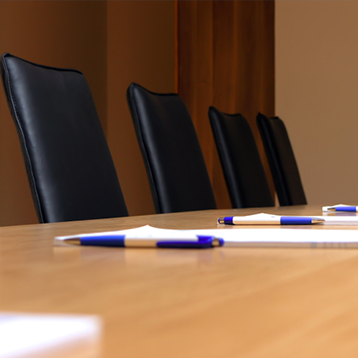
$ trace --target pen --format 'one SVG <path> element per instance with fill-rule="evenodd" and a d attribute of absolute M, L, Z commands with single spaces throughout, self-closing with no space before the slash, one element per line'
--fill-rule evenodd
<path fill-rule="evenodd" d="M 119 247 L 133 247 L 142 248 L 146 247 L 169 248 L 210 248 L 222 246 L 224 245 L 224 239 L 211 236 L 205 236 L 199 235 L 195 238 L 191 239 L 179 239 L 164 238 L 160 239 L 150 238 L 135 238 L 125 237 L 125 235 L 101 235 L 97 236 L 85 236 L 68 238 L 63 241 L 66 243 L 75 245 L 94 246 Z"/>
<path fill-rule="evenodd" d="M 353 206 L 343 205 L 342 206 L 328 207 L 327 210 L 332 211 L 350 212 L 357 212 L 357 206 Z"/>
<path fill-rule="evenodd" d="M 325 220 L 320 218 L 310 217 L 299 217 L 281 216 L 271 215 L 273 216 L 268 216 L 264 218 L 257 218 L 251 217 L 253 218 L 242 216 L 243 217 L 238 216 L 230 217 L 219 218 L 218 221 L 219 224 L 234 225 L 307 225 L 323 223 Z"/>

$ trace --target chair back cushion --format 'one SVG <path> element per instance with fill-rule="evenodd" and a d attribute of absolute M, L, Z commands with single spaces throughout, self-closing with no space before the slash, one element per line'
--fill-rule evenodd
<path fill-rule="evenodd" d="M 2 79 L 8 102 L 19 136 L 35 205 L 40 222 L 53 222 L 104 218 L 128 215 L 126 207 L 113 162 L 96 110 L 89 86 L 83 74 L 76 70 L 55 68 L 34 64 L 7 53 L 1 57 Z"/>
<path fill-rule="evenodd" d="M 178 94 L 158 94 L 149 91 L 137 84 L 132 83 L 128 89 L 127 94 L 128 103 L 132 116 L 137 136 L 147 171 L 155 206 L 157 213 L 163 213 L 210 209 L 215 209 L 216 205 L 212 188 L 202 152 L 192 120 L 186 106 Z"/>
<path fill-rule="evenodd" d="M 279 117 L 273 117 L 269 118 L 258 112 L 257 119 L 257 124 L 259 129 L 266 153 L 271 170 L 278 198 L 281 206 L 294 205 L 303 205 L 307 204 L 305 195 L 297 164 L 285 124 Z"/>
<path fill-rule="evenodd" d="M 233 208 L 258 207 L 273 206 L 274 202 L 272 197 L 267 179 L 251 127 L 245 118 L 240 114 L 225 114 L 213 107 L 209 107 L 209 116 L 212 129 L 217 148 Z"/>

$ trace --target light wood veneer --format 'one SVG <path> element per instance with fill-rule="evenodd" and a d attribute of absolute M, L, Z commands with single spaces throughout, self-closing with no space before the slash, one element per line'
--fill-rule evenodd
<path fill-rule="evenodd" d="M 217 217 L 238 214 L 243 215 L 261 212 L 308 215 L 321 214 L 320 207 L 301 207 L 210 211 L 143 216 L 82 222 L 73 222 L 0 228 L 0 311 L 88 314 L 95 314 L 103 317 L 104 325 L 102 352 L 104 357 L 196 357 L 356 357 L 358 353 L 358 250 L 338 249 L 305 249 L 221 248 L 205 250 L 121 249 L 86 247 L 53 247 L 54 236 L 130 228 L 147 224 L 157 227 L 179 229 L 216 228 Z M 328 229 L 316 225 L 313 229 Z"/>

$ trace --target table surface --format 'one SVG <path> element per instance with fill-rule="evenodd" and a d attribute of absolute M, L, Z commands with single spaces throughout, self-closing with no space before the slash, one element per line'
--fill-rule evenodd
<path fill-rule="evenodd" d="M 321 215 L 321 207 L 302 206 L 294 207 L 207 211 L 144 216 L 88 221 L 8 227 L 0 227 L 0 311 L 44 313 L 94 314 L 103 317 L 104 327 L 101 357 L 186 357 L 276 357 L 358 357 L 358 249 L 218 248 L 205 250 L 133 249 L 82 247 L 53 247 L 54 236 L 125 229 L 149 224 L 156 227 L 178 229 L 192 229 L 217 228 L 216 220 L 219 216 L 244 215 L 261 212 L 298 215 Z M 312 229 L 333 229 L 319 225 Z"/>

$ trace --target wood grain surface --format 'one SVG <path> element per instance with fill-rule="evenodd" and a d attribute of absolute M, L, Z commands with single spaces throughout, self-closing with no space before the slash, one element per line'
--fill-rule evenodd
<path fill-rule="evenodd" d="M 147 224 L 158 227 L 178 229 L 217 228 L 216 220 L 218 216 L 254 214 L 262 211 L 279 214 L 321 215 L 320 207 L 303 206 L 299 207 L 207 211 L 132 217 L 91 221 L 7 227 L 0 228 L 0 311 L 43 313 L 95 314 L 103 318 L 104 326 L 101 357 L 277 357 L 356 357 L 358 353 L 358 341 L 356 335 L 358 328 L 358 251 L 353 249 L 303 249 L 223 248 L 200 250 L 98 248 L 94 247 L 53 247 L 54 236 L 130 228 Z M 319 230 L 334 230 L 335 227 L 313 226 Z"/>
<path fill-rule="evenodd" d="M 212 183 L 218 207 L 223 208 L 231 207 L 230 201 L 216 148 L 212 134 L 208 114 L 208 106 L 214 106 L 219 110 L 226 113 L 240 113 L 249 121 L 254 134 L 273 193 L 274 187 L 266 157 L 256 123 L 256 116 L 258 112 L 271 116 L 275 116 L 275 106 L 274 19 L 275 5 L 274 1 L 197 1 L 178 1 L 177 24 L 178 45 L 177 50 L 177 86 L 178 92 L 186 104 L 192 116 Z"/>

